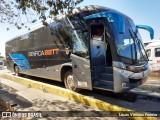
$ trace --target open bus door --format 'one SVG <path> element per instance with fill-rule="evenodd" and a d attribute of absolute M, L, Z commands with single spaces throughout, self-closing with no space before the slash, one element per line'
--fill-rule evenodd
<path fill-rule="evenodd" d="M 89 51 L 86 45 L 87 44 L 89 43 L 85 43 L 83 39 L 82 39 L 80 35 L 81 33 L 78 31 L 74 30 L 72 34 L 73 42 L 73 51 L 71 55 L 72 63 L 72 68 L 73 78 L 76 84 L 76 87 L 79 88 L 88 89 L 92 90 L 92 84 L 91 75 L 90 62 Z"/>
<path fill-rule="evenodd" d="M 73 40 L 74 38 L 73 50 L 73 54 L 71 54 L 72 63 L 73 77 L 77 84 L 77 87 L 88 89 L 92 90 L 93 79 L 95 79 L 99 76 L 97 76 L 98 73 L 103 71 L 105 67 L 105 57 L 106 53 L 105 46 L 105 33 L 104 25 L 102 24 L 93 24 L 88 26 L 88 34 L 90 37 L 89 41 L 85 44 L 83 40 L 77 35 L 81 33 L 78 33 L 76 30 L 74 33 Z M 88 47 L 85 46 L 87 43 Z M 92 71 L 93 73 L 90 72 Z"/>

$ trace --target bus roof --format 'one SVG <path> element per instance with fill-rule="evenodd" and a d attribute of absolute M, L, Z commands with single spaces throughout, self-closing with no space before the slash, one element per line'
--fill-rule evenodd
<path fill-rule="evenodd" d="M 121 14 L 126 17 L 129 18 L 129 17 L 122 13 L 116 10 L 106 7 L 95 5 L 88 5 L 90 6 L 85 6 L 74 8 L 72 14 L 76 14 L 81 12 L 90 10 L 105 11 L 103 10 L 108 11 L 114 11 Z M 41 22 L 40 24 L 28 31 L 24 32 L 21 34 L 11 39 L 9 39 L 6 43 L 10 41 L 15 40 L 15 39 L 20 37 L 24 35 L 32 32 L 44 26 Z M 66 16 L 64 15 L 58 15 L 57 18 L 60 19 L 64 18 Z M 53 22 L 55 21 L 50 19 L 45 21 L 48 23 L 51 23 L 51 20 Z"/>

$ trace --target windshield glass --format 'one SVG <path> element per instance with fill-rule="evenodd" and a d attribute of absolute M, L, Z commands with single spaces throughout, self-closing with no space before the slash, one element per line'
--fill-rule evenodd
<path fill-rule="evenodd" d="M 143 42 L 141 37 L 139 33 L 137 28 L 136 27 L 134 23 L 131 19 L 128 19 L 129 23 L 130 24 L 132 29 L 132 33 L 134 34 L 135 42 L 136 50 L 137 56 L 136 54 L 137 60 L 138 61 L 147 61 L 148 59 L 145 51 Z"/>
<path fill-rule="evenodd" d="M 131 59 L 137 62 L 138 61 L 143 61 L 147 60 L 147 58 L 143 45 L 142 40 L 138 31 L 137 30 L 135 25 L 133 21 L 129 18 L 125 18 L 125 32 L 122 34 L 117 31 L 115 31 L 119 34 L 117 34 L 115 39 L 116 39 L 115 41 L 117 49 L 117 53 L 122 57 L 124 57 L 130 59 Z"/>
<path fill-rule="evenodd" d="M 132 37 L 131 37 L 129 33 L 128 33 L 124 35 L 120 34 L 122 35 L 119 35 L 119 40 L 116 41 L 117 49 L 117 51 L 120 56 L 132 59 L 135 59 L 136 55 L 135 57 L 135 50 L 134 41 Z"/>
<path fill-rule="evenodd" d="M 130 32 L 131 29 L 129 23 L 127 22 L 125 22 L 125 32 L 126 33 L 122 34 L 117 31 L 118 32 L 116 40 L 115 40 L 117 48 L 117 53 L 121 56 L 126 58 L 133 59 L 135 60 L 136 58 L 136 54 L 135 52 L 136 50 L 134 38 L 132 36 Z"/>

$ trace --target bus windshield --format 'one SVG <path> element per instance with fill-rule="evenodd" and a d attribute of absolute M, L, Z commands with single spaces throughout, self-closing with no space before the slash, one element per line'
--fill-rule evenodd
<path fill-rule="evenodd" d="M 142 39 L 139 33 L 137 28 L 136 27 L 134 23 L 131 19 L 128 19 L 130 26 L 131 24 L 132 32 L 134 35 L 132 36 L 135 40 L 136 51 L 137 55 L 136 53 L 137 58 L 137 62 L 148 61 L 148 58 L 145 51 Z"/>
<path fill-rule="evenodd" d="M 136 27 L 132 20 L 128 18 L 125 18 L 125 32 L 124 34 L 118 33 L 115 39 L 116 39 L 115 41 L 117 49 L 117 53 L 122 57 L 124 57 L 130 59 L 131 59 L 137 62 L 140 61 L 146 61 L 147 59 L 147 58 L 142 42 L 141 38 L 138 32 L 137 30 L 136 32 Z"/>
<path fill-rule="evenodd" d="M 138 31 L 134 33 L 136 34 L 135 35 L 136 39 L 135 37 L 136 41 L 137 45 L 136 43 L 137 50 L 137 62 L 140 61 L 138 62 L 143 61 L 148 61 L 148 58 L 146 54 L 142 40 L 140 35 Z"/>

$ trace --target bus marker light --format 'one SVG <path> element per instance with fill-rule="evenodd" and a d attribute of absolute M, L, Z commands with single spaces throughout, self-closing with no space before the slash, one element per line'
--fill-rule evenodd
<path fill-rule="evenodd" d="M 76 73 L 80 75 L 81 74 L 85 74 L 82 72 L 78 72 Z"/>
<path fill-rule="evenodd" d="M 87 69 L 91 67 L 89 65 L 85 65 L 84 63 L 85 68 L 87 68 Z"/>

